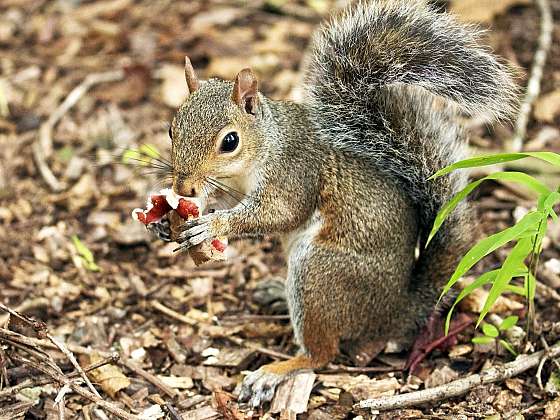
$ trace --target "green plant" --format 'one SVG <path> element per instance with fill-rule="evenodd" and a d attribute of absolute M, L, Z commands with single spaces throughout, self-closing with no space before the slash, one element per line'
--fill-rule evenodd
<path fill-rule="evenodd" d="M 494 324 L 486 323 L 482 324 L 482 330 L 484 335 L 475 337 L 472 340 L 473 343 L 483 344 L 487 344 L 495 342 L 496 346 L 500 345 L 503 347 L 516 357 L 517 353 L 513 347 L 506 339 L 501 337 L 501 333 L 505 332 L 515 326 L 518 320 L 518 317 L 512 315 L 503 320 L 497 328 Z"/>
<path fill-rule="evenodd" d="M 85 268 L 90 271 L 95 272 L 100 271 L 99 266 L 95 262 L 93 254 L 81 241 L 77 235 L 73 235 L 71 239 L 75 248 L 77 252 L 81 258 Z"/>
<path fill-rule="evenodd" d="M 512 226 L 481 240 L 468 251 L 458 264 L 455 271 L 444 288 L 441 296 L 449 292 L 456 282 L 484 257 L 511 242 L 516 242 L 500 268 L 484 273 L 460 292 L 447 316 L 445 328 L 447 333 L 454 308 L 461 300 L 476 289 L 491 283 L 490 290 L 476 325 L 478 327 L 500 295 L 506 292 L 518 293 L 526 298 L 529 321 L 533 319 L 536 282 L 535 276 L 540 254 L 542 250 L 542 242 L 547 230 L 549 219 L 556 221 L 558 217 L 553 207 L 560 201 L 560 190 L 552 191 L 544 184 L 527 173 L 507 171 L 494 173 L 469 184 L 442 207 L 437 216 L 426 245 L 430 242 L 449 215 L 461 201 L 483 182 L 487 180 L 496 180 L 519 183 L 534 191 L 537 195 L 536 208 L 530 211 Z M 488 155 L 459 161 L 438 171 L 430 179 L 441 177 L 457 169 L 479 167 L 504 163 L 526 158 L 536 158 L 560 168 L 560 155 L 552 152 L 527 152 L 525 153 L 508 153 Z M 516 278 L 524 280 L 522 286 L 515 283 Z M 528 328 L 531 322 L 527 322 Z"/>

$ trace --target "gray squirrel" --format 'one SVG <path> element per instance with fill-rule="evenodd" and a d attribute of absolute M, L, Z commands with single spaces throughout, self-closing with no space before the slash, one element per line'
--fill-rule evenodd
<path fill-rule="evenodd" d="M 233 82 L 213 79 L 200 83 L 188 58 L 185 70 L 190 94 L 177 112 L 170 131 L 172 143 L 173 189 L 181 195 L 204 192 L 211 194 L 222 185 L 244 193 L 244 198 L 234 208 L 217 211 L 188 222 L 178 241 L 184 250 L 211 238 L 269 234 L 280 235 L 288 263 L 286 294 L 295 337 L 302 351 L 290 360 L 267 364 L 244 378 L 239 399 L 256 407 L 272 399 L 277 385 L 298 371 L 323 367 L 339 353 L 341 343 L 361 344 L 394 340 L 410 345 L 433 311 L 442 287 L 474 239 L 471 212 L 467 204 L 460 204 L 426 248 L 425 244 L 437 212 L 450 197 L 466 185 L 466 173 L 457 173 L 428 182 L 427 178 L 441 168 L 465 157 L 466 136 L 458 121 L 459 114 L 482 115 L 491 120 L 508 118 L 517 107 L 517 90 L 510 70 L 477 42 L 478 31 L 457 22 L 451 15 L 436 12 L 421 0 L 374 0 L 358 2 L 323 24 L 313 40 L 305 81 L 306 98 L 301 104 L 272 100 L 259 93 L 257 80 L 251 69 L 243 69 Z M 168 226 L 162 223 L 154 228 L 165 238 Z"/>

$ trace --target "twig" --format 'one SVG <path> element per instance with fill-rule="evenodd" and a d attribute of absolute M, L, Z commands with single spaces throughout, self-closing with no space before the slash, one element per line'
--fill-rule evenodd
<path fill-rule="evenodd" d="M 52 131 L 57 123 L 79 100 L 91 87 L 97 84 L 117 81 L 124 79 L 124 71 L 120 70 L 90 74 L 77 86 L 71 91 L 65 99 L 54 111 L 49 117 L 40 127 L 38 140 L 33 143 L 32 148 L 33 155 L 37 168 L 43 179 L 52 191 L 59 192 L 65 188 L 65 185 L 57 179 L 50 169 L 47 163 L 47 159 L 52 155 Z"/>
<path fill-rule="evenodd" d="M 48 333 L 46 324 L 41 321 L 36 320 L 18 313 L 17 311 L 11 309 L 0 303 L 0 309 L 1 309 L 16 317 L 30 325 L 37 333 L 41 337 L 46 337 L 64 354 L 65 354 L 75 368 L 84 380 L 88 387 L 97 397 L 102 398 L 92 384 L 72 353 L 68 350 L 64 344 Z M 61 401 L 63 404 L 63 396 L 61 396 Z"/>
<path fill-rule="evenodd" d="M 143 369 L 130 360 L 122 360 L 121 364 L 133 372 L 142 377 L 152 384 L 158 388 L 167 395 L 172 398 L 178 397 L 178 392 L 164 383 L 160 379 L 148 372 Z"/>
<path fill-rule="evenodd" d="M 545 354 L 545 350 L 528 355 L 521 355 L 515 361 L 499 366 L 484 370 L 478 374 L 471 375 L 437 387 L 409 393 L 384 398 L 372 399 L 360 401 L 356 406 L 360 408 L 368 408 L 378 410 L 385 410 L 408 407 L 431 402 L 438 401 L 462 395 L 477 386 L 496 382 L 513 377 L 521 373 L 538 365 L 540 361 Z M 560 353 L 560 342 L 558 342 L 550 348 L 547 356 L 551 358 L 557 357 Z"/>
<path fill-rule="evenodd" d="M 225 336 L 226 339 L 241 347 L 245 347 L 252 350 L 257 352 L 277 359 L 286 360 L 291 359 L 291 356 L 284 353 L 279 352 L 262 347 L 255 344 L 246 342 L 236 337 L 230 336 Z"/>
<path fill-rule="evenodd" d="M 538 44 L 538 48 L 534 56 L 530 78 L 527 87 L 526 93 L 520 108 L 519 114 L 516 123 L 515 132 L 511 144 L 511 150 L 515 152 L 521 151 L 523 147 L 523 141 L 526 134 L 529 117 L 533 103 L 540 93 L 540 88 L 543 71 L 552 39 L 553 21 L 550 5 L 548 0 L 536 0 L 537 5 L 541 16 L 541 29 Z"/>
<path fill-rule="evenodd" d="M 17 394 L 21 390 L 27 388 L 41 386 L 51 383 L 54 379 L 51 377 L 44 376 L 36 380 L 31 379 L 27 379 L 18 384 L 11 387 L 0 390 L 0 398 L 5 396 Z M 105 365 L 113 363 L 119 360 L 119 356 L 116 352 L 111 356 L 103 359 L 84 368 L 84 371 L 87 372 L 94 370 Z M 65 376 L 69 378 L 73 378 L 80 375 L 77 371 L 74 371 Z"/>
<path fill-rule="evenodd" d="M 90 381 L 86 374 L 81 367 L 72 353 L 66 347 L 63 343 L 59 341 L 54 337 L 47 333 L 46 336 L 61 352 L 65 354 L 80 375 L 86 384 L 93 394 L 100 398 L 101 397 Z"/>
<path fill-rule="evenodd" d="M 13 359 L 31 367 L 36 370 L 40 371 L 49 376 L 57 383 L 63 386 L 68 385 L 72 390 L 72 391 L 98 405 L 107 411 L 122 419 L 129 420 L 140 420 L 137 416 L 132 415 L 117 407 L 113 404 L 98 397 L 67 378 L 64 374 L 58 372 L 40 363 L 33 362 L 18 355 L 12 355 Z"/>
<path fill-rule="evenodd" d="M 32 309 L 49 306 L 49 300 L 43 297 L 40 297 L 29 300 L 26 300 L 16 307 L 14 311 L 19 314 L 23 313 Z M 0 326 L 3 326 L 6 322 L 9 316 L 8 314 L 4 315 L 0 315 Z M 9 308 L 5 307 L 6 306 L 0 304 L 0 309 L 7 311 L 5 312 L 10 312 Z"/>
<path fill-rule="evenodd" d="M 152 300 L 150 303 L 153 308 L 172 318 L 184 323 L 192 326 L 197 324 L 196 321 L 181 314 L 165 306 L 158 301 Z"/>
<path fill-rule="evenodd" d="M 540 340 L 546 352 L 547 352 L 547 356 L 548 356 L 550 352 L 550 348 L 544 336 L 540 336 Z M 552 359 L 553 363 L 554 363 L 559 371 L 560 371 L 560 364 L 557 359 L 553 358 Z"/>
<path fill-rule="evenodd" d="M 544 388 L 542 382 L 542 376 L 541 378 L 542 370 L 544 365 L 548 359 L 548 357 L 546 353 L 546 351 L 544 355 L 541 359 L 538 366 L 536 374 L 536 377 L 539 388 L 542 391 Z"/>

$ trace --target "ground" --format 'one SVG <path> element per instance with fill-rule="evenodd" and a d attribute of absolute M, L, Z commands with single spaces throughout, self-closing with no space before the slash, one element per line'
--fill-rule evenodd
<path fill-rule="evenodd" d="M 169 156 L 168 124 L 186 92 L 182 64 L 187 53 L 200 76 L 231 78 L 249 64 L 260 77 L 262 91 L 271 97 L 301 99 L 299 67 L 316 23 L 343 1 L 227 0 L 195 1 L 112 0 L 88 2 L 77 0 L 2 0 L 0 10 L 0 303 L 45 323 L 34 328 L 12 315 L 7 328 L 35 341 L 24 342 L 0 329 L 0 418 L 85 418 L 115 418 L 115 407 L 146 418 L 227 419 L 259 418 L 262 414 L 237 404 L 233 396 L 244 372 L 296 352 L 287 316 L 272 313 L 254 300 L 253 291 L 262 282 L 283 274 L 286 268 L 275 238 L 231 243 L 225 261 L 195 268 L 191 260 L 151 236 L 129 216 L 132 209 L 144 205 L 147 192 L 167 184 L 147 169 L 122 160 L 124 151 L 149 143 L 164 156 Z M 432 355 L 412 378 L 401 371 L 406 353 L 385 353 L 363 368 L 344 355 L 316 376 L 301 376 L 293 389 L 283 388 L 273 404 L 273 411 L 293 410 L 303 419 L 399 418 L 559 418 L 560 399 L 539 386 L 535 368 L 513 379 L 473 389 L 464 397 L 406 409 L 373 413 L 352 407 L 358 400 L 434 386 L 513 359 L 508 353 L 469 342 L 475 333 L 472 327 L 460 335 L 458 345 Z M 537 47 L 540 21 L 537 8 L 528 0 L 456 0 L 437 4 L 458 13 L 461 19 L 489 29 L 483 41 L 519 68 L 519 84 L 523 87 Z M 556 24 L 541 86 L 528 126 L 525 149 L 560 151 L 560 24 Z M 560 230 L 552 225 L 540 267 L 535 328 L 520 352 L 531 352 L 559 340 Z M 474 198 L 482 232 L 491 233 L 508 226 L 534 203 L 529 192 L 500 183 L 487 183 Z M 54 349 L 45 332 L 67 345 L 84 368 L 100 361 L 106 364 L 89 375 L 108 407 L 94 404 L 90 395 L 68 388 L 66 394 L 59 393 L 74 367 L 67 356 Z M 514 129 L 506 123 L 491 128 L 476 120 L 467 121 L 473 153 L 503 150 Z M 523 300 L 509 295 L 494 312 L 502 318 L 513 313 L 525 319 Z M 533 164 L 523 168 L 553 187 L 560 185 L 560 171 Z M 477 268 L 478 272 L 500 263 L 506 255 L 498 252 Z M 481 297 L 475 296 L 461 308 L 464 313 L 477 313 Z M 540 374 L 543 386 L 548 383 L 555 364 L 546 362 Z M 56 369 L 39 370 L 53 360 L 60 369 L 59 381 L 48 380 Z M 551 1 L 555 20 L 560 21 L 560 1 Z M 108 365 L 110 352 L 117 352 L 121 360 Z M 32 379 L 32 388 L 12 388 Z M 287 412 L 267 416 L 290 418 Z M 0 324 L 6 324 L 8 315 L 0 315 Z M 53 405 L 58 395 L 65 403 Z M 474 171 L 474 179 L 486 172 Z M 71 107 L 60 107 L 66 99 Z"/>

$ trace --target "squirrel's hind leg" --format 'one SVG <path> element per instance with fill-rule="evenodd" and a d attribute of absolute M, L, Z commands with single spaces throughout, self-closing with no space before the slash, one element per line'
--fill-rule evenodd
<path fill-rule="evenodd" d="M 339 353 L 339 345 L 342 335 L 340 318 L 344 318 L 344 314 L 337 311 L 336 293 L 332 294 L 332 273 L 325 269 L 325 256 L 305 238 L 294 247 L 289 257 L 289 270 L 287 282 L 287 299 L 296 340 L 301 348 L 301 354 L 288 360 L 268 364 L 251 373 L 244 379 L 239 397 L 240 401 L 248 401 L 251 406 L 256 407 L 272 400 L 277 385 L 292 376 L 304 370 L 310 370 L 324 366 Z M 347 265 L 340 265 L 341 269 Z M 348 291 L 349 295 L 354 292 Z"/>

